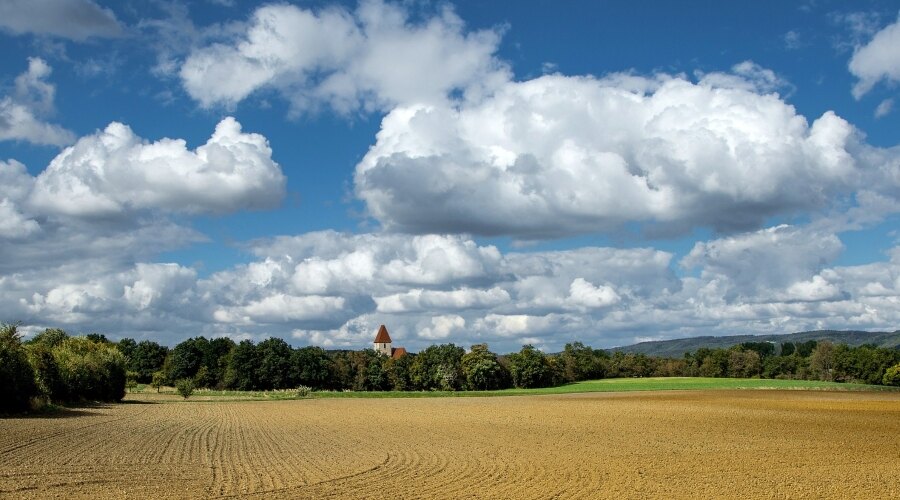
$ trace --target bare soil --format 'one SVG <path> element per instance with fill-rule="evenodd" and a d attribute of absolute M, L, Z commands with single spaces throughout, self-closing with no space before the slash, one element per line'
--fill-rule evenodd
<path fill-rule="evenodd" d="M 900 498 L 900 394 L 786 391 L 687 391 L 683 392 L 614 393 L 484 398 L 382 399 L 320 399 L 291 401 L 201 402 L 138 401 L 79 409 L 50 418 L 0 418 L 0 497 L 19 498 L 506 498 Z"/>

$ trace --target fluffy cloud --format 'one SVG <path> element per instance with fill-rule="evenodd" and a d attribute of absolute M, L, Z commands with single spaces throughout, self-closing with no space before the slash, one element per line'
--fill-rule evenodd
<path fill-rule="evenodd" d="M 297 111 L 325 102 L 341 113 L 359 109 L 383 109 L 400 103 L 441 101 L 449 93 L 456 90 L 475 92 L 480 88 L 506 79 L 509 70 L 493 57 L 499 42 L 499 33 L 490 30 L 467 33 L 461 19 L 448 7 L 417 23 L 406 8 L 374 0 L 361 2 L 354 12 L 336 6 L 315 11 L 288 5 L 267 5 L 256 10 L 242 32 L 223 41 L 193 50 L 181 66 L 180 76 L 186 91 L 204 107 L 220 104 L 232 106 L 259 89 L 274 89 L 286 98 Z"/>
<path fill-rule="evenodd" d="M 187 149 L 185 141 L 180 139 L 165 139 L 150 143 L 136 136 L 128 126 L 115 122 L 95 134 L 79 139 L 77 143 L 61 152 L 37 178 L 30 200 L 33 209 L 46 213 L 80 216 L 111 216 L 134 210 L 153 209 L 175 212 L 202 213 L 225 213 L 244 208 L 266 208 L 278 203 L 283 196 L 285 180 L 277 163 L 273 161 L 267 140 L 262 135 L 242 133 L 239 122 L 230 117 L 222 120 L 207 143 L 193 151 Z"/>
<path fill-rule="evenodd" d="M 0 4 L 0 27 L 14 34 L 31 33 L 41 35 L 52 35 L 79 41 L 92 37 L 112 37 L 119 36 L 123 30 L 115 15 L 110 9 L 101 7 L 91 0 L 6 0 Z"/>
<path fill-rule="evenodd" d="M 878 83 L 883 80 L 892 83 L 900 82 L 900 17 L 896 22 L 878 31 L 866 45 L 857 48 L 849 64 L 849 70 L 858 80 L 852 90 L 854 97 L 859 99 L 867 93 Z"/>
<path fill-rule="evenodd" d="M 728 231 L 756 228 L 769 216 L 819 208 L 851 194 L 862 185 L 896 185 L 895 180 L 878 177 L 885 161 L 896 161 L 897 154 L 860 145 L 854 127 L 829 111 L 810 125 L 777 95 L 758 92 L 777 84 L 777 77 L 751 64 L 742 64 L 729 74 L 708 74 L 695 84 L 681 77 L 614 75 L 602 79 L 551 75 L 524 82 L 509 82 L 487 99 L 459 105 L 414 105 L 395 108 L 384 118 L 377 140 L 355 170 L 355 190 L 370 212 L 387 229 L 414 233 L 465 232 L 487 235 L 508 234 L 525 240 L 615 229 L 631 222 L 644 223 L 644 231 L 675 234 L 700 225 Z"/>
<path fill-rule="evenodd" d="M 55 91 L 55 87 L 45 80 L 53 72 L 46 62 L 39 58 L 29 58 L 29 65 L 27 71 L 16 78 L 13 92 L 9 95 L 0 98 L 0 140 L 19 140 L 31 142 L 36 144 L 63 145 L 70 143 L 74 140 L 74 135 L 69 131 L 59 126 L 42 121 L 41 117 L 52 113 Z"/>

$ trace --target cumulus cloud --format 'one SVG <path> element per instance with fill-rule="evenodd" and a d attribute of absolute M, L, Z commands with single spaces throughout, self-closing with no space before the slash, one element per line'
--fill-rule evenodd
<path fill-rule="evenodd" d="M 122 34 L 123 28 L 114 14 L 110 9 L 101 7 L 91 0 L 6 0 L 0 4 L 0 28 L 17 35 L 27 33 L 42 35 L 50 35 L 80 41 L 93 37 L 115 37 Z"/>
<path fill-rule="evenodd" d="M 29 65 L 27 71 L 16 77 L 13 92 L 0 98 L 0 140 L 21 140 L 37 144 L 56 145 L 64 145 L 73 142 L 74 134 L 60 126 L 44 122 L 42 118 L 52 113 L 55 93 L 55 86 L 46 81 L 53 69 L 41 58 L 29 58 Z"/>
<path fill-rule="evenodd" d="M 852 194 L 858 186 L 885 184 L 869 161 L 896 157 L 896 152 L 869 152 L 849 123 L 829 111 L 810 124 L 775 93 L 760 93 L 777 84 L 777 77 L 748 62 L 728 74 L 708 74 L 695 83 L 678 76 L 661 75 L 651 78 L 620 74 L 599 78 L 551 75 L 524 82 L 509 82 L 484 100 L 456 105 L 412 105 L 395 108 L 384 118 L 376 142 L 355 169 L 355 191 L 373 216 L 388 230 L 416 233 L 459 232 L 533 239 L 611 230 L 628 223 L 645 223 L 644 230 L 676 234 L 701 225 L 727 231 L 754 229 L 770 216 L 817 209 Z"/>
<path fill-rule="evenodd" d="M 258 90 L 271 88 L 289 101 L 295 110 L 304 110 L 324 102 L 339 111 L 386 109 L 399 103 L 440 101 L 453 91 L 472 92 L 508 77 L 508 68 L 493 56 L 501 35 L 495 30 L 467 32 L 462 21 L 449 6 L 432 15 L 416 21 L 407 7 L 371 0 L 361 2 L 354 12 L 337 6 L 314 10 L 281 4 L 262 6 L 253 13 L 244 30 L 223 40 L 194 49 L 184 61 L 179 72 L 185 90 L 204 107 L 219 105 L 233 106 Z"/>
<path fill-rule="evenodd" d="M 774 227 L 706 242 L 698 242 L 680 263 L 687 268 L 700 268 L 705 281 L 718 283 L 725 299 L 734 300 L 739 297 L 745 300 L 760 296 L 772 290 L 783 290 L 796 285 L 795 291 L 802 296 L 802 290 L 810 290 L 811 286 L 801 284 L 815 275 L 838 257 L 843 250 L 843 245 L 836 235 L 788 225 Z"/>
<path fill-rule="evenodd" d="M 230 117 L 222 120 L 206 144 L 191 152 L 182 139 L 164 139 L 151 143 L 135 135 L 127 125 L 115 122 L 95 134 L 79 139 L 77 143 L 61 152 L 37 178 L 29 204 L 40 212 L 78 216 L 111 216 L 134 210 L 153 209 L 174 212 L 201 213 L 225 213 L 244 208 L 269 208 L 283 198 L 285 179 L 278 165 L 271 159 L 271 150 L 265 137 L 258 134 L 243 133 L 238 122 Z"/>
<path fill-rule="evenodd" d="M 859 99 L 866 94 L 877 84 L 883 80 L 891 84 L 895 84 L 900 81 L 900 18 L 895 22 L 885 27 L 876 33 L 867 44 L 857 48 L 849 64 L 849 70 L 859 80 L 853 87 L 852 92 L 855 98 Z"/>

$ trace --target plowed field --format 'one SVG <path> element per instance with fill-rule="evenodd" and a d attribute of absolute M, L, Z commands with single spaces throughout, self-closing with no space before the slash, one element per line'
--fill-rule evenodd
<path fill-rule="evenodd" d="M 391 399 L 336 399 L 254 402 L 140 402 L 83 409 L 54 418 L 0 419 L 0 496 L 16 498 L 187 498 L 210 497 L 288 498 L 629 498 L 641 497 L 900 498 L 900 394 L 784 391 L 692 391 L 480 398 Z"/>

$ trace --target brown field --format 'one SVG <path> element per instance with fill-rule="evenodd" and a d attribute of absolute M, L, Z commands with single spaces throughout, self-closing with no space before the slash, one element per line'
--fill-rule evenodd
<path fill-rule="evenodd" d="M 641 497 L 900 498 L 900 394 L 783 391 L 693 391 L 478 398 L 378 399 L 336 399 L 248 402 L 139 402 L 82 409 L 52 418 L 0 419 L 0 498 L 193 498 L 197 497 L 306 498 L 629 498 Z"/>

